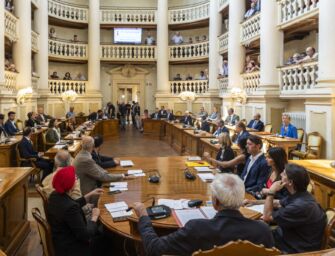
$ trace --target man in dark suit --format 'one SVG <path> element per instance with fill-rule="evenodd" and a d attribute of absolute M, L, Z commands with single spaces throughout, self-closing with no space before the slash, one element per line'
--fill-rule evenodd
<path fill-rule="evenodd" d="M 103 143 L 103 140 L 102 136 L 98 135 L 94 137 L 94 148 L 91 154 L 92 155 L 92 159 L 101 167 L 105 169 L 112 168 L 120 164 L 120 160 L 115 158 L 102 155 L 100 155 L 100 147 L 101 147 Z"/>
<path fill-rule="evenodd" d="M 115 117 L 115 106 L 110 102 L 108 103 L 107 104 L 107 109 L 108 117 L 112 119 L 116 118 Z"/>
<path fill-rule="evenodd" d="M 88 119 L 89 120 L 93 122 L 97 121 L 98 120 L 98 116 L 97 112 L 93 112 L 89 114 Z"/>
<path fill-rule="evenodd" d="M 44 153 L 35 151 L 33 148 L 33 145 L 31 140 L 32 130 L 30 127 L 26 127 L 23 131 L 23 137 L 21 141 L 18 146 L 21 158 L 27 159 L 27 163 L 23 163 L 23 166 L 31 166 L 30 158 L 31 159 L 36 159 L 35 163 L 37 167 L 43 170 L 43 173 L 42 180 L 53 171 L 53 164 L 47 160 L 41 157 L 45 154 Z"/>
<path fill-rule="evenodd" d="M 43 123 L 48 122 L 46 121 L 54 118 L 44 113 L 44 109 L 43 107 L 39 107 L 37 111 L 37 114 L 36 119 L 39 123 Z"/>
<path fill-rule="evenodd" d="M 36 116 L 37 116 L 35 112 L 30 112 L 27 114 L 28 120 L 26 120 L 25 125 L 25 126 L 30 127 L 34 127 L 40 124 L 39 121 L 36 120 Z"/>
<path fill-rule="evenodd" d="M 209 123 L 204 115 L 201 119 L 201 128 L 199 128 L 203 131 L 209 132 L 210 131 L 210 127 Z"/>
<path fill-rule="evenodd" d="M 239 211 L 239 207 L 243 204 L 245 190 L 243 182 L 235 174 L 221 174 L 216 177 L 211 185 L 213 206 L 217 213 L 213 219 L 196 219 L 188 221 L 184 227 L 166 236 L 158 236 L 152 226 L 151 221 L 147 214 L 146 207 L 141 203 L 135 203 L 134 209 L 139 219 L 138 227 L 145 250 L 145 254 L 150 256 L 167 255 L 189 255 L 198 250 L 207 250 L 211 249 L 215 246 L 223 245 L 231 241 L 246 240 L 256 244 L 261 244 L 270 249 L 274 244 L 270 229 L 265 223 L 258 221 L 245 218 Z"/>
<path fill-rule="evenodd" d="M 222 133 L 228 133 L 229 135 L 229 130 L 226 128 L 223 120 L 220 120 L 217 125 L 218 125 L 217 130 L 212 134 L 217 137 Z"/>
<path fill-rule="evenodd" d="M 11 111 L 9 112 L 8 113 L 8 119 L 5 124 L 5 129 L 6 131 L 9 136 L 14 136 L 17 132 L 18 134 L 19 130 L 15 123 L 15 117 L 16 113 L 12 111 Z"/>
<path fill-rule="evenodd" d="M 166 118 L 167 116 L 167 111 L 166 111 L 164 106 L 161 106 L 161 110 L 159 112 L 161 118 Z"/>
<path fill-rule="evenodd" d="M 4 115 L 2 114 L 0 114 L 0 136 L 8 137 L 8 135 L 4 126 Z"/>
<path fill-rule="evenodd" d="M 246 127 L 244 123 L 242 121 L 237 124 L 235 129 L 236 133 L 236 139 L 233 141 L 237 144 L 238 144 L 240 140 L 248 138 L 249 134 L 250 135 L 248 131 L 246 131 Z"/>
<path fill-rule="evenodd" d="M 193 126 L 193 120 L 189 112 L 190 111 L 185 111 L 185 114 L 180 121 L 181 123 L 186 125 Z"/>
<path fill-rule="evenodd" d="M 172 121 L 175 120 L 175 116 L 174 115 L 169 108 L 168 110 L 167 108 L 167 112 L 166 110 L 167 114 L 166 117 L 168 121 Z"/>
<path fill-rule="evenodd" d="M 244 182 L 246 190 L 252 192 L 261 191 L 266 183 L 271 171 L 268 165 L 265 157 L 261 150 L 262 150 L 262 141 L 260 137 L 253 135 L 249 135 L 247 142 L 247 149 L 250 156 L 247 160 L 243 171 L 241 177 Z"/>
<path fill-rule="evenodd" d="M 156 112 L 151 114 L 151 119 L 156 119 L 157 120 L 161 119 L 161 117 L 159 109 L 160 108 L 156 108 L 155 111 Z"/>
<path fill-rule="evenodd" d="M 254 119 L 250 121 L 248 125 L 246 126 L 249 128 L 251 128 L 259 131 L 263 131 L 264 129 L 264 123 L 260 120 L 261 116 L 258 112 L 257 114 L 254 115 Z"/>

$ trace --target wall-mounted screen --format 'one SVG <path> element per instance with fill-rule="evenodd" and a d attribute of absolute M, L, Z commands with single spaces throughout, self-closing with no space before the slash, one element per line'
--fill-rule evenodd
<path fill-rule="evenodd" d="M 141 44 L 142 38 L 142 29 L 140 28 L 114 28 L 114 43 L 119 44 Z"/>

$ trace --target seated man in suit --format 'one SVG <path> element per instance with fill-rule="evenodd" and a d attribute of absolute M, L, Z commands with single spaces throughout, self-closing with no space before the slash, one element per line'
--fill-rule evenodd
<path fill-rule="evenodd" d="M 53 164 L 46 159 L 45 159 L 41 157 L 45 154 L 44 153 L 35 151 L 31 140 L 32 130 L 30 127 L 26 127 L 23 131 L 23 137 L 21 141 L 18 146 L 21 158 L 26 159 L 27 159 L 27 163 L 23 163 L 23 166 L 31 166 L 30 160 L 28 159 L 36 159 L 35 163 L 37 167 L 43 170 L 42 180 L 53 171 Z"/>
<path fill-rule="evenodd" d="M 217 137 L 222 133 L 228 133 L 229 135 L 229 130 L 225 127 L 224 122 L 225 121 L 222 120 L 218 121 L 217 125 L 217 129 L 214 133 L 213 135 Z"/>
<path fill-rule="evenodd" d="M 2 114 L 0 114 L 0 134 L 1 138 L 3 136 L 7 138 L 8 136 L 8 135 L 4 126 L 4 115 Z"/>
<path fill-rule="evenodd" d="M 221 120 L 221 115 L 215 106 L 214 108 L 213 106 L 213 111 L 210 116 L 209 115 L 207 119 L 212 122 L 216 122 L 220 120 Z"/>
<path fill-rule="evenodd" d="M 56 119 L 52 119 L 49 121 L 48 128 L 48 129 L 46 133 L 46 142 L 50 144 L 53 144 L 59 142 L 61 138 L 61 134 L 60 129 L 56 127 Z"/>
<path fill-rule="evenodd" d="M 212 249 L 214 245 L 219 246 L 223 245 L 231 241 L 246 240 L 256 244 L 261 244 L 270 249 L 274 244 L 269 227 L 263 222 L 245 218 L 238 210 L 243 203 L 245 192 L 243 183 L 235 174 L 221 174 L 216 176 L 211 185 L 212 198 L 213 206 L 217 213 L 213 219 L 196 219 L 188 221 L 184 227 L 166 236 L 158 236 L 152 226 L 151 221 L 147 214 L 146 207 L 141 203 L 136 203 L 134 208 L 136 213 L 139 218 L 138 229 L 142 240 L 146 255 L 154 256 L 163 255 L 189 255 L 198 250 L 207 250 Z"/>
<path fill-rule="evenodd" d="M 246 129 L 246 126 L 245 125 L 242 121 L 237 124 L 235 129 L 236 133 L 236 137 L 234 141 L 237 145 L 241 139 L 243 139 L 248 138 L 250 134 L 249 133 Z"/>
<path fill-rule="evenodd" d="M 159 108 L 156 108 L 155 111 L 155 113 L 152 113 L 150 117 L 151 117 L 151 119 L 159 120 L 161 117 L 160 113 Z"/>
<path fill-rule="evenodd" d="M 253 135 L 249 135 L 247 142 L 247 149 L 250 156 L 247 160 L 243 171 L 241 175 L 242 180 L 243 180 L 245 185 L 246 191 L 251 192 L 260 191 L 264 187 L 271 172 L 270 167 L 267 163 L 266 159 L 262 151 L 262 140 L 260 137 Z"/>
<path fill-rule="evenodd" d="M 92 155 L 93 160 L 101 167 L 106 169 L 114 167 L 120 164 L 120 160 L 115 158 L 114 159 L 111 157 L 100 155 L 100 150 L 101 146 L 103 143 L 103 137 L 99 135 L 98 135 L 94 137 L 94 148 L 91 155 Z"/>
<path fill-rule="evenodd" d="M 46 120 L 52 119 L 52 117 L 44 113 L 44 108 L 42 107 L 38 107 L 36 120 L 40 123 L 43 124 L 41 123 L 45 123 L 48 121 Z"/>
<path fill-rule="evenodd" d="M 84 136 L 82 139 L 82 149 L 76 156 L 73 164 L 76 168 L 76 173 L 80 180 L 81 189 L 83 196 L 101 185 L 101 183 L 106 182 L 120 181 L 126 179 L 132 178 L 132 176 L 126 176 L 122 174 L 111 174 L 99 166 L 92 158 L 92 152 L 94 148 L 94 139 L 89 136 Z"/>
<path fill-rule="evenodd" d="M 226 119 L 225 120 L 225 124 L 227 124 L 234 125 L 238 123 L 240 119 L 238 115 L 234 114 L 234 110 L 235 109 L 232 108 L 228 109 L 228 115 Z"/>
<path fill-rule="evenodd" d="M 168 121 L 172 121 L 175 120 L 175 117 L 173 113 L 172 113 L 170 109 L 168 109 L 166 110 L 167 114 L 166 117 Z"/>
<path fill-rule="evenodd" d="M 185 111 L 185 113 L 181 120 L 180 121 L 181 123 L 186 125 L 193 126 L 193 120 L 191 116 L 189 111 Z"/>
<path fill-rule="evenodd" d="M 88 120 L 94 122 L 98 120 L 98 113 L 97 112 L 93 112 L 88 115 Z"/>
<path fill-rule="evenodd" d="M 208 132 L 210 131 L 210 127 L 209 123 L 206 118 L 207 117 L 203 116 L 201 122 L 201 126 L 200 130 Z"/>
<path fill-rule="evenodd" d="M 38 120 L 37 122 L 36 116 L 38 115 L 34 112 L 30 112 L 27 114 L 28 120 L 26 120 L 25 125 L 26 126 L 30 127 L 34 127 L 40 124 Z"/>
<path fill-rule="evenodd" d="M 246 126 L 249 128 L 251 128 L 259 131 L 263 131 L 264 129 L 264 123 L 260 120 L 261 116 L 258 112 L 257 114 L 254 115 L 254 119 L 250 121 L 248 125 Z"/>
<path fill-rule="evenodd" d="M 202 118 L 204 115 L 207 119 L 208 115 L 208 114 L 205 110 L 203 106 L 201 108 L 200 106 L 200 111 L 197 115 L 197 118 Z"/>
<path fill-rule="evenodd" d="M 161 106 L 161 110 L 159 112 L 161 118 L 166 118 L 167 116 L 167 111 L 166 111 L 164 106 Z"/>
<path fill-rule="evenodd" d="M 298 138 L 297 129 L 297 128 L 290 123 L 291 119 L 289 115 L 284 113 L 283 115 L 282 113 L 282 121 L 281 132 L 281 136 L 283 136 L 293 138 Z"/>
<path fill-rule="evenodd" d="M 9 136 L 13 136 L 20 131 L 15 123 L 15 117 L 16 113 L 12 111 L 11 111 L 9 112 L 8 113 L 8 119 L 5 124 L 5 129 L 7 133 Z"/>

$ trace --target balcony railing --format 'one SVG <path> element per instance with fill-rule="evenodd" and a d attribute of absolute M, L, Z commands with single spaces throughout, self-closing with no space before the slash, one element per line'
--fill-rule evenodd
<path fill-rule="evenodd" d="M 220 54 L 224 53 L 228 51 L 228 46 L 229 32 L 227 32 L 218 37 L 219 48 L 219 52 Z"/>
<path fill-rule="evenodd" d="M 48 83 L 48 87 L 51 94 L 54 94 L 59 95 L 66 91 L 71 90 L 75 91 L 78 94 L 82 95 L 86 93 L 86 87 L 87 81 L 64 80 L 63 80 L 49 80 Z"/>
<path fill-rule="evenodd" d="M 300 64 L 287 66 L 279 69 L 279 75 L 281 92 L 284 94 L 286 93 L 299 92 L 309 89 L 313 89 L 317 85 L 318 73 L 318 62 L 311 62 L 307 63 Z"/>
<path fill-rule="evenodd" d="M 88 23 L 88 8 L 71 4 L 59 1 L 53 0 L 48 0 L 49 16 L 60 19 L 73 22 L 80 23 Z"/>
<path fill-rule="evenodd" d="M 32 75 L 31 84 L 31 88 L 32 86 L 33 90 L 37 90 L 38 89 L 38 85 L 39 77 L 33 76 Z"/>
<path fill-rule="evenodd" d="M 221 77 L 223 78 L 219 78 L 218 81 L 219 92 L 220 96 L 222 96 L 228 93 L 228 81 L 229 81 L 228 77 Z"/>
<path fill-rule="evenodd" d="M 190 80 L 186 81 L 170 81 L 170 88 L 171 94 L 179 95 L 181 92 L 190 91 L 198 94 L 202 94 L 207 92 L 209 87 L 208 80 Z"/>
<path fill-rule="evenodd" d="M 179 24 L 195 22 L 207 19 L 209 18 L 209 2 L 205 3 L 204 3 L 196 5 L 190 7 L 174 9 L 169 10 L 169 24 Z"/>
<path fill-rule="evenodd" d="M 251 94 L 256 91 L 259 86 L 260 82 L 260 71 L 255 71 L 257 72 L 247 73 L 242 74 L 243 83 L 243 87 L 246 93 L 247 94 Z"/>
<path fill-rule="evenodd" d="M 38 42 L 39 38 L 39 34 L 35 33 L 37 32 L 31 31 L 32 47 L 32 51 L 37 52 L 39 51 Z"/>
<path fill-rule="evenodd" d="M 135 10 L 106 9 L 102 9 L 100 12 L 100 20 L 101 24 L 129 24 L 148 25 L 156 24 L 156 10 L 149 9 L 145 10 L 143 9 Z"/>
<path fill-rule="evenodd" d="M 13 14 L 8 11 L 5 11 L 5 36 L 10 40 L 14 42 L 18 39 L 18 18 L 16 18 Z"/>
<path fill-rule="evenodd" d="M 88 58 L 88 46 L 87 44 L 66 42 L 50 39 L 49 40 L 49 57 L 64 59 L 83 60 L 87 60 Z"/>
<path fill-rule="evenodd" d="M 279 8 L 278 6 L 279 14 L 279 25 L 284 25 L 293 21 L 295 21 L 307 18 L 311 15 L 314 15 L 318 10 L 319 4 L 318 6 L 319 0 L 279 0 L 278 2 Z"/>
<path fill-rule="evenodd" d="M 17 87 L 17 79 L 18 73 L 9 71 L 5 71 L 5 81 L 4 88 L 6 91 L 15 92 Z"/>
<path fill-rule="evenodd" d="M 248 45 L 252 42 L 260 38 L 260 14 L 261 13 L 257 14 L 248 19 L 241 24 L 241 43 L 244 45 Z"/>
<path fill-rule="evenodd" d="M 156 59 L 156 46 L 138 45 L 101 45 L 101 60 L 112 61 L 112 60 L 127 61 L 155 61 Z"/>
<path fill-rule="evenodd" d="M 219 11 L 221 11 L 225 9 L 229 4 L 229 0 L 219 0 Z"/>
<path fill-rule="evenodd" d="M 189 44 L 177 45 L 169 46 L 169 57 L 170 61 L 185 60 L 199 59 L 208 58 L 209 50 L 209 42 L 207 41 L 205 42 L 193 44 Z"/>

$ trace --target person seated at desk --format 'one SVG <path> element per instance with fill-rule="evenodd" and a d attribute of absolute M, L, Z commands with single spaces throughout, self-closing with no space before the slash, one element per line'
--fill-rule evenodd
<path fill-rule="evenodd" d="M 88 116 L 88 120 L 93 121 L 93 122 L 98 120 L 102 120 L 104 116 L 103 112 L 100 108 L 97 112 L 93 112 Z"/>
<path fill-rule="evenodd" d="M 5 123 L 4 127 L 6 131 L 9 136 L 13 136 L 20 131 L 17 126 L 15 122 L 15 117 L 16 113 L 12 111 L 11 111 L 9 112 L 8 113 L 8 118 L 6 122 Z"/>
<path fill-rule="evenodd" d="M 66 118 L 70 118 L 75 117 L 74 106 L 71 106 L 69 110 L 66 114 Z"/>
<path fill-rule="evenodd" d="M 44 113 L 44 108 L 42 107 L 38 107 L 36 119 L 39 123 L 43 124 L 47 122 L 48 120 L 53 119 L 51 116 Z"/>
<path fill-rule="evenodd" d="M 159 108 L 156 108 L 155 111 L 156 112 L 151 114 L 151 119 L 153 119 L 157 120 L 161 119 L 161 117 L 160 113 Z"/>
<path fill-rule="evenodd" d="M 60 129 L 56 128 L 56 119 L 52 119 L 49 121 L 48 128 L 48 129 L 46 133 L 46 142 L 50 144 L 54 144 L 60 141 L 61 137 Z"/>
<path fill-rule="evenodd" d="M 94 137 L 94 148 L 91 154 L 92 155 L 92 159 L 101 167 L 105 169 L 112 168 L 120 164 L 120 160 L 119 159 L 106 156 L 100 155 L 100 149 L 103 143 L 103 137 L 99 135 L 98 135 Z"/>
<path fill-rule="evenodd" d="M 193 120 L 191 116 L 189 111 L 185 111 L 185 113 L 181 120 L 179 121 L 183 124 L 186 125 L 193 126 Z"/>
<path fill-rule="evenodd" d="M 206 116 L 203 116 L 201 121 L 201 125 L 200 130 L 205 131 L 209 133 L 210 131 L 210 127 L 209 123 L 205 117 Z"/>
<path fill-rule="evenodd" d="M 156 233 L 148 216 L 144 203 L 135 203 L 134 208 L 137 215 L 139 217 L 138 228 L 143 244 L 146 255 L 152 256 L 165 255 L 192 255 L 192 253 L 200 249 L 203 251 L 213 249 L 214 246 L 220 246 L 232 241 L 243 240 L 247 240 L 255 244 L 261 244 L 270 249 L 274 244 L 269 227 L 263 222 L 245 218 L 240 212 L 239 209 L 243 202 L 245 191 L 243 183 L 235 174 L 222 174 L 216 176 L 210 187 L 211 187 L 213 207 L 218 212 L 213 219 L 195 219 L 188 221 L 184 227 L 168 235 L 159 237 Z"/>
<path fill-rule="evenodd" d="M 247 192 L 252 192 L 261 191 L 264 185 L 267 181 L 270 174 L 270 168 L 267 163 L 266 159 L 262 151 L 261 151 L 263 143 L 262 144 L 262 139 L 254 135 L 250 135 L 247 140 L 247 149 L 250 156 L 247 160 L 243 171 L 241 177 L 244 182 L 245 186 Z"/>
<path fill-rule="evenodd" d="M 94 148 L 94 139 L 89 136 L 83 136 L 82 141 L 82 148 L 80 152 L 76 156 L 73 164 L 76 169 L 76 173 L 80 180 L 81 190 L 83 195 L 88 193 L 97 187 L 103 182 L 109 182 L 118 181 L 132 177 L 133 176 L 126 176 L 122 174 L 111 174 L 99 166 L 92 158 L 92 152 Z"/>
<path fill-rule="evenodd" d="M 225 127 L 224 122 L 225 121 L 221 120 L 217 122 L 217 128 L 215 132 L 212 134 L 217 137 L 222 133 L 228 133 L 229 135 L 229 130 Z"/>
<path fill-rule="evenodd" d="M 166 113 L 167 111 L 166 119 L 169 121 L 174 121 L 175 120 L 175 116 L 174 115 L 169 108 L 168 110 L 167 108 Z"/>
<path fill-rule="evenodd" d="M 246 129 L 246 128 L 245 124 L 241 121 L 238 123 L 237 124 L 235 130 L 236 134 L 232 137 L 234 137 L 236 138 L 232 140 L 237 144 L 238 144 L 240 140 L 244 138 L 248 138 L 250 134 L 249 133 Z"/>
<path fill-rule="evenodd" d="M 75 117 L 72 117 L 68 119 L 66 123 L 66 131 L 72 133 L 70 132 L 74 132 L 76 129 L 76 121 Z"/>
<path fill-rule="evenodd" d="M 221 116 L 216 107 L 213 107 L 213 111 L 212 113 L 208 118 L 208 120 L 212 122 L 216 122 L 221 119 Z"/>
<path fill-rule="evenodd" d="M 261 116 L 258 112 L 257 114 L 254 115 L 254 119 L 250 121 L 248 125 L 247 126 L 248 128 L 252 128 L 252 129 L 260 131 L 260 132 L 264 130 L 264 123 L 260 120 Z"/>
<path fill-rule="evenodd" d="M 200 106 L 200 111 L 197 115 L 197 118 L 202 118 L 204 115 L 207 119 L 208 115 L 208 114 L 205 110 L 203 106 L 201 108 Z"/>
<path fill-rule="evenodd" d="M 327 218 L 325 212 L 315 200 L 315 199 L 307 190 L 310 180 L 309 175 L 305 168 L 294 164 L 287 164 L 281 175 L 281 180 L 274 182 L 270 188 L 265 201 L 263 217 L 264 221 L 269 222 L 274 222 L 279 226 L 272 232 L 275 242 L 275 246 L 285 254 L 298 253 L 320 250 L 323 239 L 325 228 L 327 224 Z M 288 190 L 289 195 L 281 200 L 274 200 L 274 195 L 284 187 Z"/>
<path fill-rule="evenodd" d="M 27 160 L 27 162 L 23 162 L 23 167 L 31 166 L 30 159 L 35 159 L 36 161 L 34 162 L 38 168 L 39 168 L 43 171 L 42 180 L 53 171 L 53 163 L 41 157 L 45 154 L 42 152 L 38 152 L 34 150 L 33 145 L 31 140 L 32 130 L 30 127 L 25 127 L 23 131 L 23 137 L 18 146 L 19 151 L 20 153 L 20 157 Z"/>
<path fill-rule="evenodd" d="M 167 117 L 167 113 L 164 106 L 161 106 L 161 108 L 159 112 L 160 116 L 160 118 L 166 118 Z"/>
<path fill-rule="evenodd" d="M 282 122 L 281 131 L 280 135 L 286 137 L 294 138 L 296 139 L 298 138 L 297 129 L 297 128 L 290 123 L 291 118 L 290 117 L 289 115 L 284 113 L 283 115 L 282 113 Z"/>
<path fill-rule="evenodd" d="M 231 108 L 229 109 L 228 110 L 228 115 L 226 119 L 225 120 L 225 124 L 234 125 L 239 122 L 240 119 L 238 115 L 234 114 L 234 110 L 235 109 Z"/>
<path fill-rule="evenodd" d="M 87 221 L 81 208 L 93 197 L 98 196 L 103 193 L 103 189 L 97 189 L 76 200 L 72 199 L 70 195 L 75 186 L 76 178 L 74 166 L 69 166 L 58 170 L 53 177 L 52 184 L 54 190 L 50 195 L 48 199 L 47 209 L 48 223 L 50 224 L 52 237 L 55 253 L 55 255 L 69 256 L 71 255 L 90 256 L 92 251 L 98 250 L 98 248 L 95 249 L 94 243 L 95 239 L 99 233 L 97 223 L 101 211 L 97 208 L 93 208 L 91 218 Z"/>
<path fill-rule="evenodd" d="M 225 168 L 221 166 L 220 167 L 220 162 L 225 162 L 233 160 L 235 156 L 234 152 L 231 147 L 232 143 L 230 137 L 228 133 L 221 133 L 218 138 L 218 141 L 221 146 L 219 151 L 217 154 L 216 159 L 211 158 L 209 153 L 208 152 L 204 152 L 204 158 L 208 161 L 212 162 L 218 166 L 221 172 L 231 173 L 235 170 L 233 165 Z"/>
<path fill-rule="evenodd" d="M 0 137 L 5 137 L 5 138 L 9 137 L 9 136 L 6 131 L 4 124 L 4 115 L 2 114 L 0 114 Z"/>
<path fill-rule="evenodd" d="M 40 124 L 37 120 L 37 118 L 36 120 L 37 114 L 34 112 L 30 112 L 27 114 L 28 120 L 26 120 L 25 125 L 27 127 L 34 127 Z"/>

